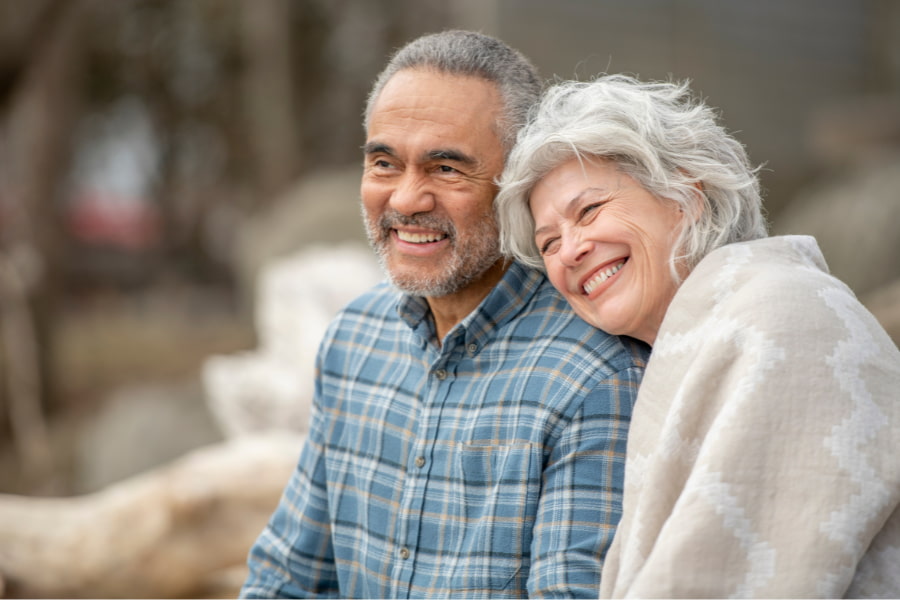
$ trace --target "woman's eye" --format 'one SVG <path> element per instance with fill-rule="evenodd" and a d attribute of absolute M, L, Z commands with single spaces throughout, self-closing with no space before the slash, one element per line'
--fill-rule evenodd
<path fill-rule="evenodd" d="M 539 253 L 543 256 L 551 254 L 555 251 L 558 246 L 558 238 L 551 238 L 551 239 L 544 241 L 543 244 L 539 245 Z"/>
<path fill-rule="evenodd" d="M 582 219 L 588 216 L 596 210 L 602 206 L 602 203 L 593 203 L 587 205 L 583 207 L 579 215 L 580 218 Z"/>

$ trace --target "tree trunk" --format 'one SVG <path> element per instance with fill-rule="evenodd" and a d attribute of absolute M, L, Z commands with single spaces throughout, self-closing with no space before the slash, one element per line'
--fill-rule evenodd
<path fill-rule="evenodd" d="M 285 0 L 259 0 L 241 3 L 242 46 L 245 62 L 243 92 L 247 138 L 253 151 L 250 156 L 254 157 L 258 189 L 264 202 L 269 201 L 277 194 L 285 190 L 297 176 L 299 164 L 299 127 L 294 108 L 297 100 L 294 95 L 293 74 L 290 48 L 293 33 L 291 27 L 291 4 Z"/>
<path fill-rule="evenodd" d="M 63 9 L 51 11 L 53 22 L 44 24 L 46 39 L 40 44 L 16 81 L 16 88 L 10 91 L 7 119 L 9 149 L 2 154 L 10 161 L 7 167 L 16 204 L 8 231 L 4 232 L 3 241 L 14 255 L 28 254 L 36 259 L 26 292 L 36 333 L 39 371 L 44 404 L 50 406 L 54 404 L 51 372 L 54 325 L 62 260 L 65 256 L 62 245 L 64 240 L 57 202 L 70 163 L 72 135 L 80 97 L 82 23 L 90 3 L 79 0 L 71 0 Z"/>
<path fill-rule="evenodd" d="M 5 377 L 0 380 L 6 382 L 10 424 L 13 441 L 24 469 L 39 481 L 50 474 L 53 465 L 50 443 L 41 406 L 39 356 L 34 324 L 27 300 L 27 285 L 14 262 L 0 251 L 0 347 L 5 364 Z"/>

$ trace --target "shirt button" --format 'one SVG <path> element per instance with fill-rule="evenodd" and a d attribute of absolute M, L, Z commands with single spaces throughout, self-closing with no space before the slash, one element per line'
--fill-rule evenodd
<path fill-rule="evenodd" d="M 420 468 L 424 466 L 426 462 L 425 458 L 421 456 L 420 456 L 415 459 L 415 465 Z"/>
<path fill-rule="evenodd" d="M 476 352 L 478 348 L 477 344 L 473 343 L 471 343 L 467 346 L 467 350 L 470 355 L 475 353 Z"/>
<path fill-rule="evenodd" d="M 405 560 L 409 558 L 410 554 L 410 551 L 405 547 L 400 549 L 400 555 L 401 559 Z"/>
<path fill-rule="evenodd" d="M 442 369 L 440 369 L 435 372 L 436 377 L 440 380 L 444 380 L 446 378 L 447 374 L 446 370 Z"/>

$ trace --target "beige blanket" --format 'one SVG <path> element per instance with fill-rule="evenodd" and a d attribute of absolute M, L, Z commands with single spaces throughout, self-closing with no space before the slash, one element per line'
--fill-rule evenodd
<path fill-rule="evenodd" d="M 640 390 L 629 435 L 623 517 L 603 571 L 601 597 L 900 597 L 900 352 L 848 288 L 831 276 L 813 238 L 790 236 L 727 246 L 706 257 L 680 288 L 664 320 Z"/>

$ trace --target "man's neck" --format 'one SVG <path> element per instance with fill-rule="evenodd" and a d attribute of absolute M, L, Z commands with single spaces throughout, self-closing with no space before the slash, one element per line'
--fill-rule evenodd
<path fill-rule="evenodd" d="M 478 279 L 463 289 L 453 294 L 444 296 L 426 298 L 433 316 L 438 344 L 440 345 L 445 335 L 474 310 L 502 278 L 510 264 L 506 261 L 501 259 L 491 267 Z"/>

